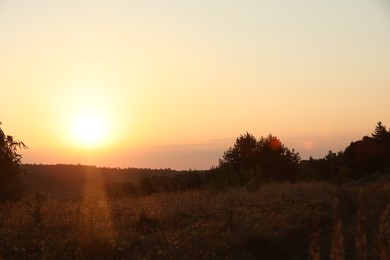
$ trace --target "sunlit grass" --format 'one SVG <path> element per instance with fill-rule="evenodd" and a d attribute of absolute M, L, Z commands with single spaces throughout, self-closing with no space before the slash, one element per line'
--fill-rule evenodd
<path fill-rule="evenodd" d="M 366 190 L 361 192 L 355 188 L 342 188 L 323 183 L 282 184 L 270 183 L 254 189 L 240 188 L 230 188 L 223 190 L 199 190 L 169 193 L 159 193 L 148 196 L 108 199 L 103 192 L 64 199 L 56 199 L 49 196 L 35 196 L 23 202 L 6 203 L 0 204 L 0 253 L 6 258 L 46 258 L 50 259 L 67 258 L 120 258 L 129 259 L 186 258 L 199 259 L 203 258 L 282 259 L 328 258 L 332 255 L 339 260 L 342 252 L 346 258 L 357 258 L 361 254 L 366 254 L 370 258 L 386 259 L 389 255 L 389 210 L 390 196 L 387 190 Z"/>
<path fill-rule="evenodd" d="M 103 178 L 102 174 L 98 173 L 93 176 L 90 174 L 86 174 L 86 178 L 85 182 L 84 193 L 85 194 L 82 198 L 82 207 L 81 211 L 84 231 L 83 233 L 86 241 L 91 244 L 92 243 L 99 240 L 108 241 L 114 240 L 115 237 L 111 215 L 111 211 L 108 200 L 106 192 L 104 188 Z"/>

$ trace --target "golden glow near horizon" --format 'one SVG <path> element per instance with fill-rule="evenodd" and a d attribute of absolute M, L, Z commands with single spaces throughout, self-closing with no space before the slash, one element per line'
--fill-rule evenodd
<path fill-rule="evenodd" d="M 382 0 L 258 1 L 192 1 L 57 1 L 41 0 L 30 2 L 19 0 L 2 0 L 0 6 L 0 119 L 6 132 L 25 142 L 31 148 L 23 152 L 23 161 L 34 163 L 78 163 L 112 167 L 192 168 L 205 169 L 217 163 L 224 150 L 233 144 L 236 137 L 248 131 L 258 137 L 271 133 L 281 139 L 287 146 L 300 152 L 303 158 L 324 156 L 330 148 L 336 151 L 342 149 L 352 141 L 372 132 L 374 126 L 380 119 L 386 125 L 390 125 L 388 103 L 390 80 L 388 73 L 390 66 L 390 4 Z"/>

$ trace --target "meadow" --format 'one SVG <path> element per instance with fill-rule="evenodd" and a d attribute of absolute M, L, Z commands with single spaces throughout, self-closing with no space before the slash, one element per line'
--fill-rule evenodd
<path fill-rule="evenodd" d="M 66 196 L 54 196 L 47 192 L 35 191 L 23 200 L 11 202 L 1 202 L 0 207 L 0 253 L 6 259 L 390 259 L 390 182 L 381 180 L 352 183 L 340 186 L 319 182 L 283 183 L 269 183 L 254 187 L 244 187 L 206 188 L 177 192 L 164 192 L 138 196 L 108 197 L 103 186 L 88 190 L 78 195 Z"/>

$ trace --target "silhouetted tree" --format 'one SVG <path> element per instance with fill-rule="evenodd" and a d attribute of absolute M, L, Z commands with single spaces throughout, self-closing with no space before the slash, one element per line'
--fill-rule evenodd
<path fill-rule="evenodd" d="M 386 126 L 383 125 L 382 122 L 379 121 L 376 126 L 374 132 L 372 133 L 372 137 L 377 140 L 380 141 L 385 141 L 385 140 L 390 138 L 390 131 L 387 131 Z"/>
<path fill-rule="evenodd" d="M 222 161 L 220 159 L 220 166 L 228 165 L 232 167 L 236 170 L 241 170 L 245 169 L 245 170 L 253 168 L 257 165 L 258 149 L 258 144 L 256 138 L 252 135 L 247 132 L 247 133 L 238 137 L 233 147 L 231 147 L 226 151 L 224 152 Z"/>
<path fill-rule="evenodd" d="M 270 134 L 265 138 L 262 136 L 258 142 L 258 167 L 260 170 L 263 178 L 269 180 L 294 180 L 297 178 L 300 159 L 300 155 L 294 149 L 290 150 L 276 137 Z"/>
<path fill-rule="evenodd" d="M 334 152 L 330 150 L 326 156 L 324 158 L 325 166 L 328 173 L 328 178 L 332 180 L 333 181 L 337 181 L 340 169 L 343 167 L 343 152 L 334 153 Z"/>
<path fill-rule="evenodd" d="M 300 158 L 299 153 L 289 149 L 283 145 L 281 141 L 276 137 L 270 134 L 266 137 L 262 137 L 257 141 L 255 137 L 247 132 L 236 139 L 234 146 L 225 151 L 222 159 L 220 159 L 218 168 L 213 171 L 219 174 L 225 174 L 225 181 L 232 183 L 242 183 L 255 182 L 257 183 L 270 180 L 293 180 L 297 178 Z"/>
<path fill-rule="evenodd" d="M 323 158 L 318 159 L 314 160 L 311 156 L 310 159 L 305 161 L 301 162 L 301 176 L 303 180 L 315 180 L 328 181 L 340 184 L 346 181 L 349 176 L 348 171 L 345 167 L 344 162 L 344 155 L 341 151 L 337 153 L 330 150 Z"/>
<path fill-rule="evenodd" d="M 359 177 L 375 172 L 382 172 L 390 169 L 390 133 L 383 124 L 379 121 L 371 137 L 366 136 L 361 140 L 352 143 L 345 149 L 344 156 L 345 162 L 347 167 L 352 170 L 352 174 L 357 177 Z"/>
<path fill-rule="evenodd" d="M 14 199 L 20 196 L 22 191 L 22 184 L 20 178 L 20 176 L 23 171 L 20 167 L 22 156 L 16 152 L 17 150 L 23 148 L 27 148 L 23 142 L 15 141 L 13 137 L 9 135 L 6 135 L 0 127 L 0 199 Z"/>

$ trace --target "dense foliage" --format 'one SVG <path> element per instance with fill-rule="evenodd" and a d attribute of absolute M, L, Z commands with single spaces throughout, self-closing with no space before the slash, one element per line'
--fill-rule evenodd
<path fill-rule="evenodd" d="M 366 136 L 361 140 L 351 143 L 346 149 L 344 153 L 345 163 L 348 168 L 350 168 L 355 176 L 363 176 L 375 172 L 382 172 L 390 169 L 390 129 L 389 132 L 383 124 L 379 122 L 376 127 L 371 137 Z"/>
<path fill-rule="evenodd" d="M 17 153 L 17 149 L 26 148 L 23 142 L 15 141 L 13 137 L 9 135 L 6 135 L 0 127 L 0 199 L 14 199 L 20 196 L 22 191 L 22 184 L 20 178 L 21 173 L 23 172 L 20 166 L 22 156 Z"/>
<path fill-rule="evenodd" d="M 289 181 L 296 180 L 298 176 L 300 158 L 299 153 L 289 149 L 276 137 L 270 134 L 266 137 L 262 137 L 258 140 L 252 135 L 247 132 L 236 139 L 234 146 L 225 151 L 222 158 L 219 162 L 219 166 L 214 171 L 215 175 L 224 178 L 229 184 L 246 183 L 250 183 L 257 184 L 266 181 Z"/>
<path fill-rule="evenodd" d="M 339 184 L 355 179 L 374 175 L 390 173 L 390 131 L 379 121 L 372 134 L 352 143 L 342 151 L 336 152 L 330 151 L 322 158 L 305 160 L 301 161 L 298 153 L 285 147 L 279 139 L 271 134 L 266 137 L 262 137 L 258 140 L 252 135 L 247 133 L 237 138 L 234 145 L 224 152 L 222 160 L 220 159 L 218 167 L 211 170 L 214 183 L 220 183 L 233 185 L 242 184 L 257 184 L 269 181 L 292 181 L 297 180 L 310 181 L 315 180 L 328 181 Z"/>
<path fill-rule="evenodd" d="M 342 183 L 346 181 L 376 175 L 386 174 L 390 173 L 390 131 L 379 121 L 371 136 L 365 136 L 360 140 L 352 142 L 344 151 L 340 151 L 337 153 L 330 151 L 325 157 L 318 159 L 311 158 L 308 160 L 301 162 L 301 178 L 307 180 L 323 180 L 338 183 Z"/>

